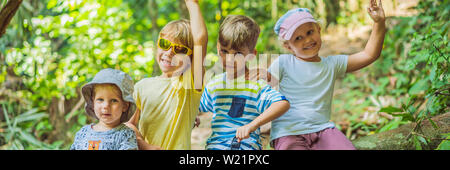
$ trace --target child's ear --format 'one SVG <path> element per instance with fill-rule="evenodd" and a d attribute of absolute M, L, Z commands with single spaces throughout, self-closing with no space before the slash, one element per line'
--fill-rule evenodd
<path fill-rule="evenodd" d="M 294 53 L 289 44 L 286 40 L 284 43 L 283 41 L 283 47 L 287 49 L 289 52 Z"/>
<path fill-rule="evenodd" d="M 220 55 L 220 45 L 218 41 L 217 43 L 217 55 L 221 56 Z"/>
<path fill-rule="evenodd" d="M 321 32 L 321 27 L 319 23 L 315 23 L 316 27 L 317 28 L 319 33 Z"/>
<path fill-rule="evenodd" d="M 256 53 L 254 52 L 252 53 L 251 53 L 246 56 L 245 55 L 245 60 L 248 61 L 252 60 L 256 57 Z"/>
<path fill-rule="evenodd" d="M 130 105 L 130 102 L 124 102 L 124 104 L 123 111 L 121 112 L 126 112 L 128 109 Z"/>

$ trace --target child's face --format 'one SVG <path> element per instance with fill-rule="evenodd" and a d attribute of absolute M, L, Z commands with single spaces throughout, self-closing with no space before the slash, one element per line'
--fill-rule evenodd
<path fill-rule="evenodd" d="M 175 47 L 170 47 L 169 49 L 165 50 L 159 47 L 158 48 L 156 58 L 159 66 L 162 72 L 163 76 L 168 77 L 176 76 L 181 74 L 190 63 L 190 58 L 188 55 L 180 53 L 177 54 L 171 49 Z M 171 43 L 180 44 L 180 43 L 169 37 L 160 37 L 170 41 Z"/>
<path fill-rule="evenodd" d="M 231 49 L 231 45 L 225 46 L 221 45 L 220 42 L 217 42 L 217 48 L 218 54 L 221 58 L 222 64 L 223 64 L 223 68 L 225 68 L 226 72 L 231 73 L 237 73 L 235 72 L 242 73 L 244 70 L 245 72 L 246 62 L 254 57 L 257 54 L 256 50 L 252 50 L 246 47 L 237 50 L 232 48 Z"/>
<path fill-rule="evenodd" d="M 99 120 L 101 124 L 111 127 L 115 127 L 115 126 L 120 124 L 120 119 L 123 112 L 127 111 L 128 107 L 126 103 L 122 99 L 119 88 L 114 85 L 108 84 L 100 84 L 95 86 L 94 93 L 95 91 L 94 100 L 94 111 L 96 116 Z"/>
<path fill-rule="evenodd" d="M 318 56 L 318 53 L 321 47 L 320 27 L 314 23 L 310 22 L 308 23 L 303 24 L 296 29 L 292 36 L 290 40 L 289 40 L 284 44 L 285 48 L 286 48 L 296 56 L 302 58 L 310 58 Z"/>

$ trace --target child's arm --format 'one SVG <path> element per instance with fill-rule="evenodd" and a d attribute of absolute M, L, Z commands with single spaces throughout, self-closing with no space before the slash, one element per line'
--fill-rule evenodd
<path fill-rule="evenodd" d="M 140 115 L 140 109 L 138 108 L 137 107 L 135 112 L 128 122 L 125 123 L 125 125 L 131 128 L 135 132 L 137 144 L 138 144 L 138 148 L 141 150 L 158 150 L 162 149 L 160 147 L 151 145 L 146 142 L 143 137 L 139 131 L 136 127 L 139 121 Z"/>
<path fill-rule="evenodd" d="M 277 87 L 279 83 L 279 80 L 269 72 L 268 73 L 267 69 L 259 68 L 255 68 L 257 69 L 250 69 L 249 72 L 249 79 L 252 80 L 256 81 L 260 79 L 261 79 L 265 80 L 267 84 L 268 84 L 273 88 Z"/>
<path fill-rule="evenodd" d="M 141 150 L 161 150 L 161 148 L 160 147 L 148 144 L 144 139 L 144 138 L 135 126 L 129 122 L 125 123 L 125 125 L 132 129 L 135 133 L 136 137 L 136 141 L 138 145 L 138 149 Z"/>
<path fill-rule="evenodd" d="M 254 131 L 259 127 L 277 118 L 285 113 L 290 107 L 290 103 L 286 100 L 280 100 L 282 101 L 275 102 L 270 105 L 270 107 L 265 110 L 262 114 L 253 120 L 253 121 L 246 125 L 239 127 L 236 132 L 236 136 L 238 139 L 238 143 L 242 140 L 250 137 L 250 133 Z"/>
<path fill-rule="evenodd" d="M 207 44 L 208 40 L 208 35 L 205 23 L 203 18 L 201 12 L 198 2 L 198 0 L 185 0 L 186 5 L 190 15 L 190 22 L 193 35 L 194 44 L 192 68 L 194 81 L 194 88 L 198 90 L 202 90 L 202 87 L 204 71 L 203 62 L 206 55 Z"/>
<path fill-rule="evenodd" d="M 200 123 L 201 123 L 200 120 L 199 116 L 197 114 L 195 121 L 194 127 L 199 127 Z"/>
<path fill-rule="evenodd" d="M 137 126 L 138 123 L 140 118 L 140 109 L 138 108 L 137 107 L 135 112 L 128 122 L 129 123 L 130 123 L 135 126 Z"/>
<path fill-rule="evenodd" d="M 351 72 L 358 70 L 367 66 L 377 60 L 381 53 L 383 45 L 386 30 L 385 25 L 385 15 L 382 6 L 381 0 L 378 0 L 378 6 L 375 0 L 371 0 L 370 5 L 368 12 L 370 16 L 375 23 L 374 23 L 372 31 L 364 50 L 355 54 L 353 54 L 348 57 L 348 61 L 346 73 Z"/>

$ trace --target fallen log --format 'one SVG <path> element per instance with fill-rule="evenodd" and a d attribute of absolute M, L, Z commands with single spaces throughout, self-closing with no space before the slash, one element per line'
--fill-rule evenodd
<path fill-rule="evenodd" d="M 408 138 L 411 134 L 412 130 L 415 128 L 417 129 L 413 135 L 418 135 L 430 141 L 425 144 L 421 142 L 422 149 L 429 150 L 436 149 L 439 144 L 444 140 L 445 140 L 442 134 L 450 132 L 450 113 L 446 113 L 430 118 L 435 124 L 438 128 L 436 129 L 428 119 L 423 120 L 417 128 L 417 123 L 412 123 L 403 125 L 395 129 L 359 138 L 352 141 L 355 147 L 359 150 L 415 150 L 416 148 L 412 137 Z"/>

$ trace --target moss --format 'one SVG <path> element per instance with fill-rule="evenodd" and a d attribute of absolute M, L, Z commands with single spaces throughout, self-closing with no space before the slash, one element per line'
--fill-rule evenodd
<path fill-rule="evenodd" d="M 376 143 L 371 141 L 372 140 L 361 140 L 354 143 L 354 144 L 357 149 L 370 149 L 368 150 L 374 149 L 378 146 L 377 145 Z"/>

